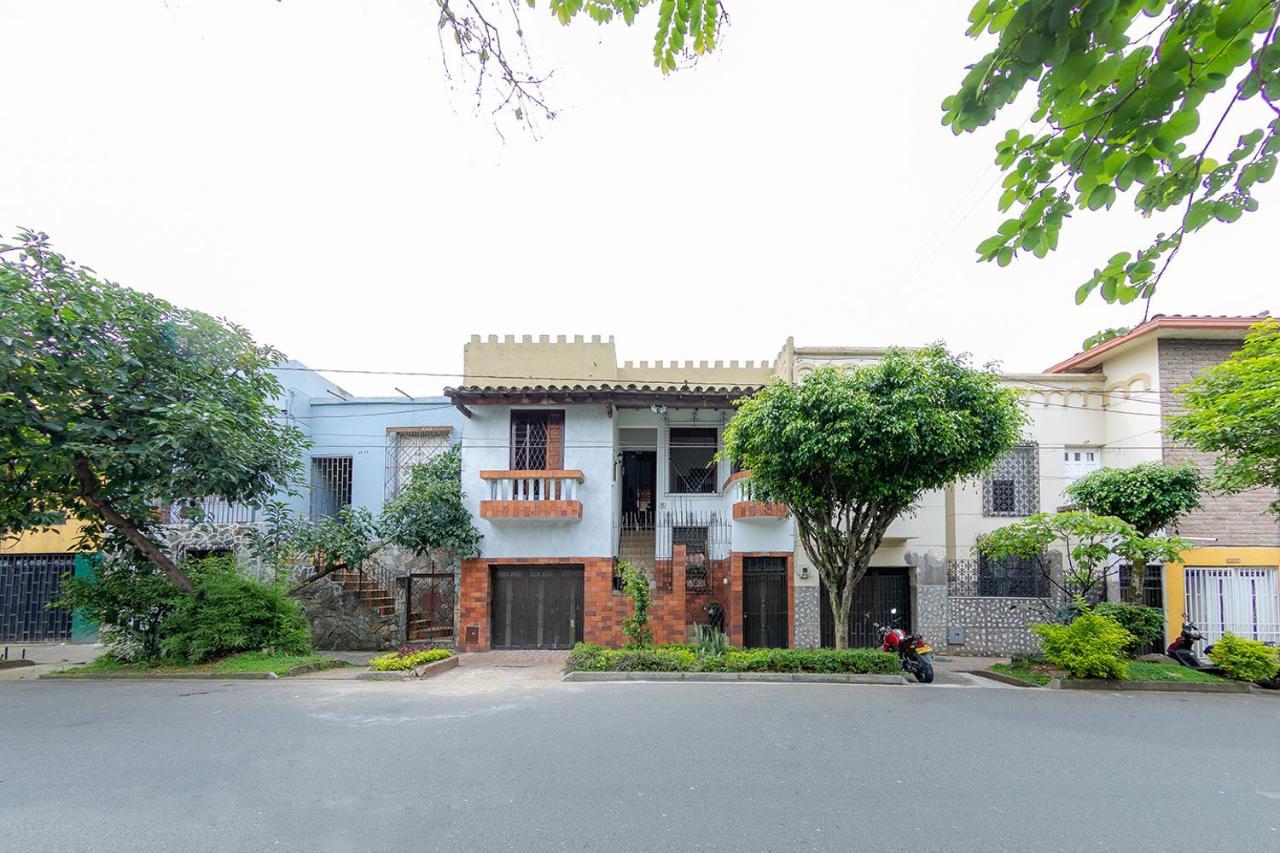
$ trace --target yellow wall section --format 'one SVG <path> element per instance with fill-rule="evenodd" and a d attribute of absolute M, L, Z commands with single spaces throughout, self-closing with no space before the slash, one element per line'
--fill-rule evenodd
<path fill-rule="evenodd" d="M 1188 550 L 1182 554 L 1182 562 L 1166 564 L 1164 568 L 1164 597 L 1166 608 L 1166 645 L 1180 634 L 1185 612 L 1185 567 L 1220 567 L 1233 566 L 1280 567 L 1280 548 L 1254 547 L 1237 547 L 1233 548 L 1201 548 Z"/>
<path fill-rule="evenodd" d="M 0 541 L 0 554 L 51 554 L 75 552 L 80 528 L 78 522 L 56 526 L 50 530 L 24 533 L 16 540 L 8 539 Z"/>

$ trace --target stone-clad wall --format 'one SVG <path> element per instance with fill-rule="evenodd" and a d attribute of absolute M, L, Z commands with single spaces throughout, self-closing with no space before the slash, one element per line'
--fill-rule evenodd
<path fill-rule="evenodd" d="M 820 590 L 819 586 L 803 585 L 793 585 L 794 614 L 794 644 L 796 648 L 816 648 L 820 646 Z"/>
<path fill-rule="evenodd" d="M 1280 546 L 1280 521 L 1268 512 L 1268 505 L 1278 497 L 1275 490 L 1257 489 L 1234 495 L 1208 495 L 1203 498 L 1201 508 L 1182 517 L 1176 525 L 1179 535 L 1215 539 L 1218 546 Z M 1183 410 L 1177 389 L 1211 367 L 1226 360 L 1241 344 L 1237 341 L 1172 339 L 1162 339 L 1158 342 L 1159 380 L 1163 426 L 1167 426 L 1167 417 Z M 1214 456 L 1171 443 L 1164 437 L 1163 460 L 1168 465 L 1192 462 L 1208 475 L 1213 469 Z"/>
<path fill-rule="evenodd" d="M 949 626 L 964 628 L 965 640 L 963 645 L 945 645 L 948 655 L 1009 656 L 1037 653 L 1039 649 L 1038 638 L 1027 628 L 1030 624 L 1047 621 L 1039 599 L 950 597 L 947 604 Z"/>

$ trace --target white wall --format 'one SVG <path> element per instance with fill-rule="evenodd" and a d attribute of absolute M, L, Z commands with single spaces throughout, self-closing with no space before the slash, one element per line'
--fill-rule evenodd
<path fill-rule="evenodd" d="M 531 407 L 472 405 L 473 417 L 466 422 L 463 443 L 463 482 L 466 504 L 484 538 L 481 551 L 485 558 L 608 557 L 613 555 L 612 533 L 616 487 L 614 481 L 614 424 L 603 404 Z M 585 481 L 575 487 L 583 508 L 581 521 L 548 521 L 527 519 L 490 521 L 479 517 L 479 502 L 489 498 L 489 484 L 479 478 L 480 470 L 509 470 L 510 414 L 513 408 L 528 410 L 564 410 L 564 468 L 582 470 Z"/>

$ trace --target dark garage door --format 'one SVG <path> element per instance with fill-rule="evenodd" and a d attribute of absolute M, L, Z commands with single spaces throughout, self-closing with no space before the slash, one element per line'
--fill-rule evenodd
<path fill-rule="evenodd" d="M 74 571 L 74 554 L 16 554 L 12 555 L 0 555 L 0 641 L 17 643 L 60 642 L 70 640 L 72 615 L 67 611 L 45 606 L 59 597 L 61 577 Z"/>
<path fill-rule="evenodd" d="M 494 567 L 492 578 L 492 647 L 497 648 L 520 649 L 567 649 L 582 640 L 583 590 L 583 567 L 561 567 Z"/>
<path fill-rule="evenodd" d="M 912 624 L 910 583 L 906 568 L 870 568 L 855 590 L 851 607 L 848 644 L 850 648 L 877 647 L 882 643 L 874 623 L 885 624 L 892 618 L 889 611 L 896 607 L 900 626 L 910 631 Z M 825 584 L 820 588 L 821 628 L 821 645 L 827 648 L 834 647 L 834 621 Z"/>

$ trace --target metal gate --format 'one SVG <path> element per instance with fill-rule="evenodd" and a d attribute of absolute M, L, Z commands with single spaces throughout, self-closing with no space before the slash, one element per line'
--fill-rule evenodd
<path fill-rule="evenodd" d="M 454 636 L 456 589 L 455 575 L 451 573 L 425 573 L 408 575 L 406 593 L 408 605 L 406 632 L 406 641 L 451 640 Z"/>
<path fill-rule="evenodd" d="M 45 607 L 59 597 L 62 575 L 74 572 L 74 554 L 17 554 L 13 555 L 0 555 L 0 641 L 22 643 L 69 641 L 71 634 L 71 613 L 65 610 Z"/>
<path fill-rule="evenodd" d="M 906 568 L 870 568 L 854 590 L 849 621 L 848 648 L 879 647 L 881 642 L 875 623 L 886 624 L 894 618 L 889 611 L 896 608 L 898 624 L 909 631 L 912 625 L 911 593 L 909 577 Z M 820 640 L 823 647 L 835 647 L 834 618 L 825 584 L 820 587 Z"/>
<path fill-rule="evenodd" d="M 1186 613 L 1202 632 L 1205 640 L 1199 646 L 1216 641 L 1228 632 L 1241 637 L 1273 643 L 1280 642 L 1280 598 L 1277 593 L 1277 570 L 1273 568 L 1216 567 L 1212 568 L 1186 567 L 1185 572 Z"/>
<path fill-rule="evenodd" d="M 789 645 L 787 633 L 787 562 L 785 558 L 775 557 L 746 557 L 743 563 L 743 643 L 744 647 L 784 648 Z"/>
<path fill-rule="evenodd" d="M 492 571 L 492 595 L 491 606 L 492 624 L 491 643 L 494 648 L 523 649 L 567 649 L 583 639 L 583 567 L 558 567 L 495 567 Z"/>

